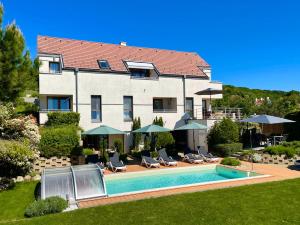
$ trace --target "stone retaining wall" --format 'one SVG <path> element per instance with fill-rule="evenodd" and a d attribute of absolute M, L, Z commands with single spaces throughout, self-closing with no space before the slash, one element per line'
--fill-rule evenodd
<path fill-rule="evenodd" d="M 80 165 L 85 164 L 85 160 L 84 156 L 72 156 L 71 158 L 67 157 L 60 157 L 62 158 L 55 157 L 47 158 L 41 157 L 35 161 L 33 168 L 33 171 L 37 173 L 41 173 L 42 172 L 44 168 L 56 168 L 69 166 L 74 165 Z"/>
<path fill-rule="evenodd" d="M 292 158 L 288 158 L 284 155 L 279 156 L 279 155 L 262 154 L 262 163 L 267 164 L 277 164 L 290 165 L 294 165 L 294 163 L 296 160 L 300 160 L 300 156 L 295 156 Z"/>

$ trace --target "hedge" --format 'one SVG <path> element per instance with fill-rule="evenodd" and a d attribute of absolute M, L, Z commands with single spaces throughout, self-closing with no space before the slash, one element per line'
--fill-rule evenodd
<path fill-rule="evenodd" d="M 265 154 L 266 153 L 269 153 L 271 155 L 284 155 L 289 158 L 292 158 L 297 152 L 295 148 L 291 147 L 289 147 L 281 145 L 277 145 L 275 146 L 269 146 L 264 149 Z"/>
<path fill-rule="evenodd" d="M 241 143 L 233 143 L 229 144 L 219 144 L 214 146 L 213 151 L 219 155 L 224 157 L 229 156 L 233 154 L 242 150 L 243 148 L 243 144 Z"/>
<path fill-rule="evenodd" d="M 48 120 L 45 125 L 47 126 L 51 126 L 68 125 L 73 125 L 78 126 L 79 124 L 80 118 L 80 114 L 75 112 L 50 112 L 46 115 L 48 116 Z"/>
<path fill-rule="evenodd" d="M 46 127 L 41 130 L 41 138 L 39 146 L 40 154 L 45 157 L 49 158 L 53 156 L 61 157 L 64 156 L 69 156 L 72 152 L 77 150 L 79 147 L 79 137 L 77 133 L 78 129 L 76 126 L 65 126 L 63 127 Z"/>
<path fill-rule="evenodd" d="M 237 166 L 241 165 L 241 163 L 238 159 L 232 158 L 227 158 L 229 157 L 222 159 L 221 163 L 222 165 Z"/>
<path fill-rule="evenodd" d="M 39 200 L 32 203 L 26 208 L 25 212 L 25 216 L 30 217 L 42 216 L 43 215 L 57 213 L 61 212 L 68 207 L 68 205 L 67 201 L 59 197 L 50 197 L 43 200 Z"/>

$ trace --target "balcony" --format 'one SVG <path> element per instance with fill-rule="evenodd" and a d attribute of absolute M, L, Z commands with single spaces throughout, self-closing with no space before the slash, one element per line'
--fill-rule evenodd
<path fill-rule="evenodd" d="M 221 120 L 224 118 L 229 118 L 233 120 L 241 120 L 242 118 L 242 108 L 236 108 L 218 107 L 214 107 L 211 112 L 202 108 L 197 108 L 195 117 L 196 119 L 209 120 Z"/>

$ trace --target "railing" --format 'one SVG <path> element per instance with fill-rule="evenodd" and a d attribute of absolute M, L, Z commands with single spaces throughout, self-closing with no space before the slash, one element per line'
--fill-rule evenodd
<path fill-rule="evenodd" d="M 175 109 L 153 109 L 153 113 L 175 113 L 178 111 Z"/>
<path fill-rule="evenodd" d="M 73 110 L 69 109 L 40 109 L 40 112 L 70 112 Z"/>
<path fill-rule="evenodd" d="M 220 120 L 224 118 L 230 118 L 234 120 L 238 120 L 242 119 L 242 108 L 234 108 L 220 107 L 219 107 L 212 108 L 212 111 L 204 110 L 202 109 L 204 108 L 197 108 L 196 111 L 196 116 L 195 114 L 196 119 L 201 119 L 210 120 L 208 119 L 215 120 Z"/>

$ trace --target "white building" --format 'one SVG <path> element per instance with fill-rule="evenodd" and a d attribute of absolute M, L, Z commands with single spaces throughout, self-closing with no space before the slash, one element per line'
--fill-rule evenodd
<path fill-rule="evenodd" d="M 183 118 L 186 111 L 195 119 L 209 125 L 211 125 L 204 115 L 210 108 L 210 98 L 222 98 L 222 94 L 214 95 L 197 95 L 196 92 L 209 88 L 222 89 L 222 83 L 211 81 L 211 67 L 195 52 L 181 52 L 170 50 L 134 47 L 128 46 L 123 42 L 119 45 L 42 36 L 38 36 L 38 56 L 41 63 L 39 79 L 40 111 L 40 123 L 44 124 L 47 120 L 47 112 L 52 111 L 74 111 L 80 113 L 80 125 L 85 131 L 104 124 L 120 130 L 128 132 L 128 138 L 125 138 L 127 150 L 131 144 L 130 134 L 133 118 L 140 117 L 143 126 L 150 124 L 156 116 L 162 117 L 165 122 L 165 127 L 172 129 L 177 126 L 185 124 Z M 197 145 L 205 145 L 206 136 L 205 132 L 195 132 Z M 190 134 L 187 142 L 191 145 L 192 138 Z"/>

